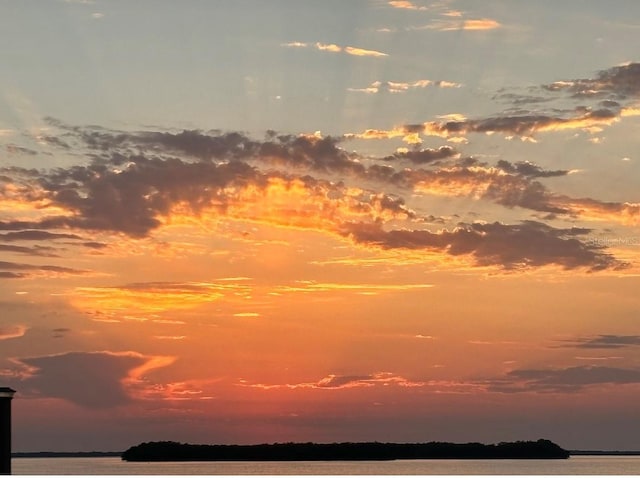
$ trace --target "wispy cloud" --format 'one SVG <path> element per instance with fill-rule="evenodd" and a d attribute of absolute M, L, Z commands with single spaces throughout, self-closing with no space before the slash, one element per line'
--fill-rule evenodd
<path fill-rule="evenodd" d="M 569 347 L 583 349 L 618 349 L 636 346 L 640 346 L 640 335 L 620 335 L 604 334 L 591 337 L 580 338 L 573 340 L 568 340 L 562 341 L 561 347 Z"/>
<path fill-rule="evenodd" d="M 350 55 L 359 56 L 385 57 L 389 55 L 386 53 L 374 50 L 365 49 L 354 47 L 348 46 L 344 48 L 344 52 Z"/>
<path fill-rule="evenodd" d="M 335 44 L 326 44 L 317 42 L 316 44 L 315 42 L 315 48 L 321 51 L 335 52 L 339 52 L 343 51 L 343 48 Z"/>
<path fill-rule="evenodd" d="M 63 277 L 71 275 L 84 275 L 89 274 L 89 271 L 70 268 L 61 266 L 51 265 L 36 265 L 10 262 L 6 261 L 0 261 L 0 277 L 9 278 L 38 277 Z"/>
<path fill-rule="evenodd" d="M 118 322 L 133 321 L 137 322 L 146 321 L 155 322 L 157 314 L 168 311 L 189 309 L 207 303 L 218 301 L 226 297 L 235 297 L 246 295 L 250 289 L 245 285 L 233 282 L 223 283 L 192 282 L 188 283 L 156 282 L 148 282 L 112 287 L 84 287 L 76 288 L 70 295 L 70 302 L 77 308 L 88 313 L 99 321 L 111 320 Z"/>
<path fill-rule="evenodd" d="M 324 43 L 320 42 L 310 43 L 295 41 L 284 43 L 280 46 L 295 48 L 313 48 L 320 51 L 335 53 L 343 53 L 354 56 L 385 57 L 389 54 L 380 51 L 350 46 L 342 46 L 331 43 Z"/>
<path fill-rule="evenodd" d="M 275 292 L 284 293 L 296 293 L 346 291 L 353 291 L 365 294 L 375 293 L 389 291 L 402 291 L 423 289 L 433 287 L 433 284 L 360 284 L 338 283 L 321 283 L 313 281 L 300 281 L 294 285 L 278 287 Z"/>
<path fill-rule="evenodd" d="M 427 87 L 452 88 L 458 88 L 462 86 L 462 84 L 441 80 L 436 80 L 423 79 L 409 82 L 383 81 L 374 81 L 369 86 L 361 88 L 348 88 L 349 91 L 355 92 L 370 93 L 370 94 L 382 92 L 397 93 L 402 93 L 416 89 L 422 89 Z"/>
<path fill-rule="evenodd" d="M 533 140 L 536 135 L 540 133 L 557 132 L 569 130 L 581 130 L 592 133 L 593 129 L 612 125 L 619 121 L 622 113 L 607 109 L 594 110 L 581 108 L 562 116 L 541 114 L 525 114 L 519 115 L 507 114 L 475 119 L 434 121 L 417 124 L 398 126 L 388 130 L 378 129 L 368 129 L 360 133 L 348 135 L 358 138 L 367 139 L 388 139 L 416 134 L 446 138 L 465 136 L 469 134 L 493 134 L 499 132 L 504 134 L 509 138 L 519 138 L 523 140 Z"/>
<path fill-rule="evenodd" d="M 388 3 L 391 7 L 400 9 L 415 10 L 428 10 L 428 7 L 424 6 L 417 6 L 412 2 L 408 0 L 389 0 Z"/>
<path fill-rule="evenodd" d="M 488 391 L 510 393 L 523 392 L 556 393 L 565 393 L 578 392 L 599 385 L 617 385 L 640 384 L 640 371 L 632 369 L 602 366 L 586 366 L 582 365 L 564 368 L 550 369 L 526 369 L 510 371 L 504 378 L 488 382 Z"/>
<path fill-rule="evenodd" d="M 426 30 L 424 29 L 440 31 L 486 31 L 493 30 L 503 27 L 497 20 L 486 18 L 482 18 L 480 19 L 455 19 L 437 20 L 425 25 L 416 27 L 410 27 L 411 30 Z M 451 18 L 459 18 L 452 14 Z"/>
<path fill-rule="evenodd" d="M 387 372 L 379 372 L 369 375 L 342 375 L 330 374 L 316 382 L 304 382 L 293 384 L 271 384 L 249 383 L 239 383 L 238 386 L 267 390 L 276 389 L 316 389 L 335 390 L 372 387 L 377 386 L 396 386 L 408 388 L 422 387 L 427 384 L 424 382 L 414 382 L 400 376 Z"/>
<path fill-rule="evenodd" d="M 308 47 L 308 44 L 304 42 L 303 42 L 293 41 L 295 42 L 290 42 L 281 44 L 281 46 L 287 47 L 304 48 Z"/>

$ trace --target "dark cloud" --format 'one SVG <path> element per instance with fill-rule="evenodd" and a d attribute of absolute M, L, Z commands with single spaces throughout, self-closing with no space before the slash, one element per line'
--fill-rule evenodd
<path fill-rule="evenodd" d="M 578 391 L 593 385 L 620 384 L 633 384 L 640 383 L 640 370 L 599 366 L 576 366 L 562 369 L 545 369 L 515 370 L 508 373 L 504 379 L 490 382 L 489 390 L 499 392 L 571 392 Z"/>
<path fill-rule="evenodd" d="M 53 229 L 66 228 L 70 227 L 70 218 L 62 216 L 55 216 L 33 221 L 26 221 L 16 220 L 0 221 L 0 231 L 10 231 L 28 229 Z M 35 178 L 33 181 L 38 182 Z M 19 238 L 14 240 L 20 240 Z"/>
<path fill-rule="evenodd" d="M 122 233 L 135 238 L 147 237 L 169 217 L 177 206 L 197 216 L 204 211 L 225 215 L 232 208 L 234 213 L 246 202 L 260 203 L 259 195 L 267 195 L 274 182 L 285 191 L 293 185 L 307 192 L 310 201 L 301 206 L 277 206 L 277 216 L 286 217 L 293 223 L 309 214 L 322 217 L 323 229 L 349 237 L 358 243 L 381 247 L 435 250 L 453 255 L 472 255 L 478 265 L 497 265 L 509 268 L 555 264 L 571 269 L 581 267 L 591 270 L 622 267 L 621 263 L 593 245 L 586 245 L 576 237 L 580 232 L 571 233 L 539 223 L 461 225 L 457 229 L 435 233 L 423 229 L 385 230 L 382 222 L 399 219 L 419 223 L 436 217 L 418 215 L 408 207 L 402 197 L 385 192 L 389 188 L 416 193 L 481 198 L 509 208 L 519 207 L 554 215 L 577 216 L 583 213 L 600 212 L 608 216 L 633 214 L 640 206 L 620 203 L 605 203 L 590 199 L 575 199 L 550 192 L 538 179 L 566 175 L 567 170 L 548 170 L 529 162 L 513 163 L 503 160 L 492 166 L 471 157 L 457 158 L 458 154 L 451 146 L 402 152 L 386 159 L 406 159 L 422 167 L 397 170 L 390 166 L 360 162 L 357 156 L 340 148 L 338 139 L 316 135 L 280 135 L 269 131 L 263 141 L 254 141 L 239 133 L 184 131 L 180 133 L 112 131 L 98 127 L 72 127 L 51 121 L 53 125 L 64 130 L 65 141 L 83 152 L 90 152 L 91 163 L 44 171 L 12 167 L 1 170 L 16 185 L 24 186 L 24 195 L 31 201 L 45 202 L 71 213 L 32 221 L 10 220 L 0 221 L 0 230 L 16 231 L 0 235 L 6 240 L 85 239 L 75 234 L 57 234 L 58 228 Z M 453 131 L 475 128 L 486 130 L 541 127 L 545 123 L 536 115 L 468 121 L 445 122 L 443 128 Z M 608 117 L 608 112 L 585 111 L 579 115 Z M 405 127 L 407 132 L 425 130 L 425 124 Z M 369 187 L 347 185 L 348 180 L 355 180 Z M 98 248 L 105 245 L 84 242 L 84 246 Z M 243 192 L 252 192 L 250 201 L 243 197 Z M 436 165 L 447 158 L 447 167 Z"/>
<path fill-rule="evenodd" d="M 18 273 L 5 271 L 0 271 L 0 278 L 7 279 L 18 279 L 23 278 L 26 276 L 22 273 Z"/>
<path fill-rule="evenodd" d="M 611 97 L 619 99 L 632 98 L 636 98 L 640 96 L 640 63 L 629 63 L 600 71 L 594 79 L 579 79 L 568 81 L 561 81 L 550 84 L 544 86 L 545 89 L 552 91 L 566 91 L 571 93 L 575 97 Z"/>
<path fill-rule="evenodd" d="M 567 175 L 570 172 L 566 170 L 545 170 L 537 165 L 527 161 L 512 163 L 505 160 L 501 160 L 497 162 L 496 166 L 506 172 L 513 174 L 518 174 L 527 177 L 554 177 Z"/>
<path fill-rule="evenodd" d="M 45 142 L 50 145 L 60 148 L 65 149 L 71 149 L 70 145 L 60 138 L 55 136 L 42 136 L 38 139 Z"/>
<path fill-rule="evenodd" d="M 38 153 L 38 152 L 32 149 L 27 148 L 15 145 L 16 144 L 9 144 L 5 146 L 6 151 L 10 154 L 35 155 L 39 154 Z"/>
<path fill-rule="evenodd" d="M 441 186 L 464 184 L 461 193 L 470 190 L 475 195 L 508 207 L 520 207 L 553 214 L 580 215 L 585 202 L 588 210 L 599 209 L 612 213 L 617 208 L 627 216 L 630 206 L 620 203 L 604 203 L 591 199 L 574 199 L 552 193 L 535 179 L 567 175 L 567 170 L 548 170 L 529 162 L 511 163 L 501 159 L 494 168 L 471 157 L 457 159 L 453 167 L 436 170 L 396 170 L 389 166 L 372 165 L 366 168 L 355 156 L 338 147 L 340 140 L 332 137 L 281 135 L 270 131 L 264 141 L 254 141 L 239 133 L 185 131 L 181 133 L 147 132 L 124 133 L 95 127 L 87 128 L 65 126 L 68 135 L 73 135 L 82 140 L 84 146 L 104 150 L 105 154 L 88 166 L 77 166 L 48 173 L 44 175 L 32 170 L 16 169 L 6 171 L 39 179 L 43 187 L 54 194 L 56 203 L 82 214 L 72 219 L 63 217 L 49 218 L 33 223 L 0 222 L 0 229 L 24 229 L 74 227 L 117 231 L 140 237 L 159 226 L 157 215 L 164 216 L 174 203 L 186 201 L 192 205 L 214 203 L 223 204 L 225 199 L 213 199 L 211 193 L 226 185 L 234 185 L 232 168 L 227 164 L 237 164 L 237 170 L 255 169 L 244 174 L 255 181 L 262 176 L 264 181 L 268 173 L 259 170 L 263 165 L 331 174 L 349 175 L 379 183 L 390 183 L 402 188 L 413 189 L 418 184 L 433 184 Z M 403 126 L 406 134 L 432 129 L 456 133 L 468 130 L 487 131 L 499 130 L 522 134 L 531 129 L 550 128 L 559 118 L 553 117 L 524 115 Z M 384 160 L 405 159 L 421 165 L 437 165 L 437 161 L 456 156 L 457 152 L 452 147 L 444 146 L 437 149 L 414 150 L 395 154 Z M 562 120 L 588 126 L 590 119 L 612 119 L 617 114 L 605 109 L 593 111 L 583 108 L 575 111 L 579 117 Z M 165 157 L 170 154 L 185 155 L 201 162 L 195 162 Z M 166 196 L 158 189 L 169 189 L 173 194 Z M 227 162 L 222 164 L 211 164 L 212 159 Z M 131 204 L 130 212 L 123 206 L 124 202 Z M 150 153 L 133 155 L 133 151 Z"/>
<path fill-rule="evenodd" d="M 551 115 L 532 113 L 520 115 L 503 114 L 487 118 L 438 122 L 429 122 L 424 125 L 424 133 L 429 135 L 450 136 L 457 136 L 469 133 L 486 133 L 499 132 L 509 135 L 515 135 L 523 137 L 532 137 L 539 132 L 588 128 L 601 125 L 608 125 L 614 122 L 618 117 L 618 112 L 603 108 L 594 110 L 577 109 L 569 115 L 563 117 Z"/>
<path fill-rule="evenodd" d="M 569 202 L 560 202 L 558 197 L 554 195 L 541 183 L 517 172 L 511 174 L 500 168 L 478 166 L 471 162 L 471 166 L 456 166 L 449 168 L 434 170 L 426 170 L 422 169 L 413 171 L 395 172 L 388 177 L 387 181 L 411 188 L 417 191 L 443 195 L 468 196 L 482 198 L 510 208 L 515 207 L 520 207 L 543 212 L 561 214 L 571 214 L 571 209 L 563 205 Z M 509 165 L 510 170 L 517 171 L 516 167 Z"/>
<path fill-rule="evenodd" d="M 53 329 L 52 330 L 52 337 L 55 338 L 62 338 L 72 330 L 68 328 L 55 328 Z"/>
<path fill-rule="evenodd" d="M 23 231 L 12 232 L 4 234 L 0 234 L 0 238 L 10 241 L 33 240 L 40 241 L 44 240 L 65 239 L 77 239 L 75 240 L 83 239 L 79 236 L 74 234 L 55 233 L 39 230 L 21 230 Z"/>
<path fill-rule="evenodd" d="M 71 352 L 57 355 L 19 359 L 20 363 L 24 365 L 30 370 L 35 370 L 35 374 L 20 382 L 20 392 L 28 396 L 60 398 L 81 406 L 94 409 L 108 408 L 129 403 L 131 399 L 123 384 L 130 371 L 145 364 L 146 358 L 135 353 L 83 352 Z"/>
<path fill-rule="evenodd" d="M 48 265 L 37 265 L 16 263 L 4 261 L 0 261 L 0 269 L 7 269 L 11 271 L 42 271 L 69 274 L 85 274 L 87 271 L 80 270 L 58 266 Z M 5 276 L 8 278 L 13 277 L 22 277 L 22 274 L 18 274 L 14 276 L 10 275 Z"/>
<path fill-rule="evenodd" d="M 330 172 L 348 175 L 363 175 L 365 167 L 337 145 L 340 140 L 333 137 L 297 136 L 285 135 L 261 143 L 255 151 L 252 157 L 261 161 L 289 166 L 305 168 L 320 172 Z"/>
<path fill-rule="evenodd" d="M 106 157 L 112 164 L 119 155 L 123 161 L 134 152 L 154 153 L 165 156 L 170 155 L 185 156 L 207 162 L 216 161 L 256 161 L 302 168 L 326 172 L 330 171 L 345 174 L 351 173 L 358 174 L 365 168 L 337 145 L 342 139 L 329 136 L 303 135 L 279 135 L 271 130 L 264 141 L 256 141 L 239 132 L 222 133 L 218 131 L 205 132 L 198 130 L 186 130 L 178 133 L 162 132 L 125 132 L 113 131 L 96 127 L 71 127 L 50 118 L 51 123 L 68 131 L 65 135 L 75 137 L 85 147 L 110 154 Z M 105 159 L 104 155 L 95 157 Z"/>
<path fill-rule="evenodd" d="M 393 230 L 385 231 L 380 224 L 344 224 L 342 233 L 358 243 L 386 249 L 402 248 L 409 249 L 421 249 L 447 253 L 454 256 L 461 255 L 471 255 L 479 266 L 500 265 L 507 269 L 514 269 L 555 264 L 567 269 L 583 267 L 593 271 L 611 268 L 622 268 L 626 266 L 612 256 L 590 246 L 572 237 L 581 233 L 563 229 L 557 229 L 538 222 L 529 221 L 516 225 L 501 224 L 497 222 L 489 224 L 476 223 L 464 224 L 451 231 L 444 230 L 436 233 L 425 230 Z"/>
<path fill-rule="evenodd" d="M 108 245 L 108 244 L 100 242 L 90 241 L 86 242 L 81 243 L 82 246 L 93 249 L 103 249 L 109 246 Z"/>
<path fill-rule="evenodd" d="M 506 92 L 502 89 L 492 98 L 497 99 L 504 100 L 514 105 L 534 104 L 541 103 L 549 102 L 552 100 L 551 98 L 539 95 L 518 94 L 516 93 Z"/>
<path fill-rule="evenodd" d="M 53 252 L 54 248 L 46 246 L 39 246 L 29 247 L 19 246 L 4 244 L 0 244 L 0 252 L 8 252 L 21 254 L 33 256 L 50 257 L 60 257 Z"/>
<path fill-rule="evenodd" d="M 537 87 L 530 87 L 526 93 L 508 92 L 502 88 L 494 98 L 505 100 L 515 106 L 521 106 L 527 104 L 537 104 L 557 100 L 559 96 L 582 102 L 590 100 L 599 101 L 595 104 L 610 111 L 619 112 L 623 106 L 621 102 L 640 98 L 640 63 L 631 63 L 613 67 L 599 71 L 594 78 L 570 79 L 560 80 Z"/>
<path fill-rule="evenodd" d="M 574 340 L 566 340 L 562 347 L 571 347 L 585 349 L 616 349 L 634 346 L 640 346 L 640 335 L 614 335 L 606 334 L 592 337 L 581 338 Z"/>
<path fill-rule="evenodd" d="M 442 146 L 436 149 L 429 149 L 411 150 L 400 152 L 396 152 L 394 155 L 383 158 L 387 161 L 400 160 L 408 160 L 416 164 L 425 164 L 432 163 L 436 161 L 452 157 L 457 155 L 457 151 L 452 147 L 448 146 Z"/>
<path fill-rule="evenodd" d="M 237 161 L 216 164 L 204 161 L 185 161 L 175 158 L 148 157 L 137 155 L 128 158 L 125 166 L 119 158 L 114 165 L 95 161 L 87 166 L 77 166 L 29 175 L 47 191 L 53 204 L 76 213 L 72 216 L 49 218 L 31 222 L 19 221 L 0 222 L 0 230 L 35 228 L 46 225 L 55 228 L 65 227 L 90 230 L 120 232 L 133 237 L 145 237 L 162 224 L 160 218 L 169 216 L 176 205 L 188 208 L 196 215 L 206 208 L 224 213 L 237 199 L 238 191 L 250 187 L 259 191 L 267 188 L 272 180 L 280 178 L 286 185 L 294 180 L 312 192 L 330 192 L 334 200 L 346 194 L 344 184 L 316 179 L 308 175 L 300 176 L 269 171 L 263 172 L 245 162 Z M 351 209 L 364 211 L 377 208 L 390 212 L 395 211 L 405 216 L 413 215 L 396 196 L 363 192 Z M 22 231 L 3 235 L 11 239 L 43 237 L 48 235 L 38 231 Z M 336 168 L 344 173 L 342 164 L 332 164 L 326 159 L 316 168 Z M 310 145 L 306 139 L 295 139 L 303 145 Z M 322 140 L 312 145 L 321 150 Z M 344 165 L 355 163 L 349 160 Z M 365 168 L 357 164 L 362 172 Z"/>
<path fill-rule="evenodd" d="M 223 190 L 228 186 L 240 187 L 259 183 L 266 178 L 244 163 L 236 162 L 217 165 L 206 162 L 188 163 L 175 158 L 166 160 L 137 156 L 130 159 L 128 166 L 123 169 L 104 169 L 94 164 L 88 166 L 56 171 L 53 179 L 46 177 L 39 179 L 51 193 L 55 204 L 76 212 L 77 216 L 44 220 L 57 224 L 64 223 L 68 227 L 84 229 L 122 232 L 133 237 L 143 237 L 161 225 L 160 216 L 167 216 L 176 204 L 183 203 L 189 206 L 194 213 L 210 207 L 226 210 L 227 196 Z"/>

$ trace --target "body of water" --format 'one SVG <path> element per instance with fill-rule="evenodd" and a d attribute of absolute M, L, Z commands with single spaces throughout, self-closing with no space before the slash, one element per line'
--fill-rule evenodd
<path fill-rule="evenodd" d="M 89 458 L 15 458 L 12 462 L 12 470 L 14 475 L 296 475 L 300 476 L 315 475 L 640 475 L 640 456 L 575 456 L 566 460 L 407 460 L 385 461 L 247 462 L 125 462 L 115 457 Z"/>

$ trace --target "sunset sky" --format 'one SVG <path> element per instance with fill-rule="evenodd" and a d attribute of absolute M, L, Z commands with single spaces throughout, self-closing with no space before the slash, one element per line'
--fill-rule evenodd
<path fill-rule="evenodd" d="M 150 440 L 239 444 L 294 441 L 491 442 L 547 438 L 568 449 L 640 449 L 640 56 L 640 1 L 339 0 L 299 1 L 3 0 L 0 9 L 0 384 L 18 390 L 13 403 L 13 451 L 72 451 L 119 450 Z"/>

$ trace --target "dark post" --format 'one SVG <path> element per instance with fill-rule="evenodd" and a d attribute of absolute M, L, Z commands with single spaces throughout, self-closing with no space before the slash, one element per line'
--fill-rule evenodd
<path fill-rule="evenodd" d="M 0 475 L 11 474 L 11 402 L 15 392 L 13 389 L 6 387 L 0 387 Z"/>

